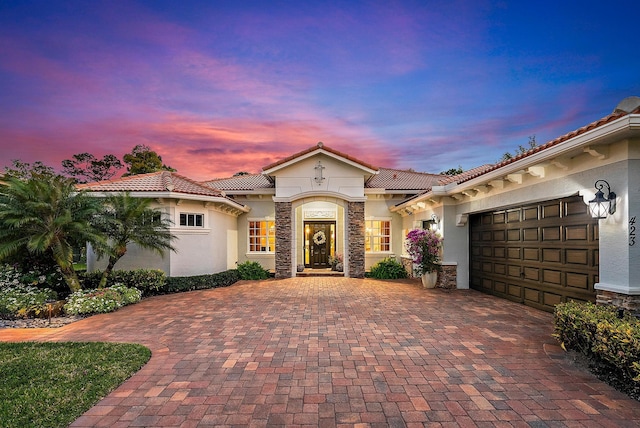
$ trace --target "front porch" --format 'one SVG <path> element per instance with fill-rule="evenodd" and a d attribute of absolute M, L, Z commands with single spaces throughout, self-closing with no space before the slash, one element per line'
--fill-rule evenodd
<path fill-rule="evenodd" d="M 296 277 L 345 277 L 344 272 L 335 271 L 330 268 L 317 269 L 309 268 L 305 268 L 304 271 L 296 273 Z"/>

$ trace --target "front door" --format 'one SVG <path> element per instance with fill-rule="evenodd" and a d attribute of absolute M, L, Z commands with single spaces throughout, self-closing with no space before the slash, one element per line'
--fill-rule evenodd
<path fill-rule="evenodd" d="M 305 222 L 304 227 L 305 234 L 304 238 L 305 246 L 305 267 L 316 269 L 321 269 L 330 267 L 329 260 L 332 251 L 335 226 L 335 222 Z"/>

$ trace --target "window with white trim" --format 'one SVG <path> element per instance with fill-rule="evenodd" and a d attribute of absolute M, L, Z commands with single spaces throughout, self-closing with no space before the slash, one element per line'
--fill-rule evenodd
<path fill-rule="evenodd" d="M 391 220 L 365 220 L 365 252 L 391 252 Z"/>
<path fill-rule="evenodd" d="M 249 223 L 248 232 L 249 236 L 248 247 L 249 252 L 275 252 L 275 221 L 261 220 L 251 220 Z"/>
<path fill-rule="evenodd" d="M 186 213 L 180 213 L 179 218 L 179 225 L 185 227 L 204 227 L 204 214 Z"/>

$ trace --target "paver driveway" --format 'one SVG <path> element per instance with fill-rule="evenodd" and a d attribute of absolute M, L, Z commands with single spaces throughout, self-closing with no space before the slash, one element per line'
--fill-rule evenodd
<path fill-rule="evenodd" d="M 115 313 L 96 316 L 40 335 L 39 340 L 121 341 L 143 343 L 154 351 L 148 365 L 73 423 L 75 427 L 92 426 L 426 426 L 619 427 L 640 425 L 640 405 L 555 354 L 551 315 L 469 290 L 422 290 L 416 282 L 389 282 L 340 278 L 307 278 L 278 281 L 247 282 L 224 288 L 151 298 Z"/>

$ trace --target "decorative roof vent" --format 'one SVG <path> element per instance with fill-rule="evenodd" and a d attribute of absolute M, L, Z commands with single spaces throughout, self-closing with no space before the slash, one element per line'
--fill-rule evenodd
<path fill-rule="evenodd" d="M 618 104 L 613 113 L 619 113 L 623 112 L 626 113 L 630 113 L 640 107 L 640 97 L 635 96 L 631 96 L 624 99 Z"/>

